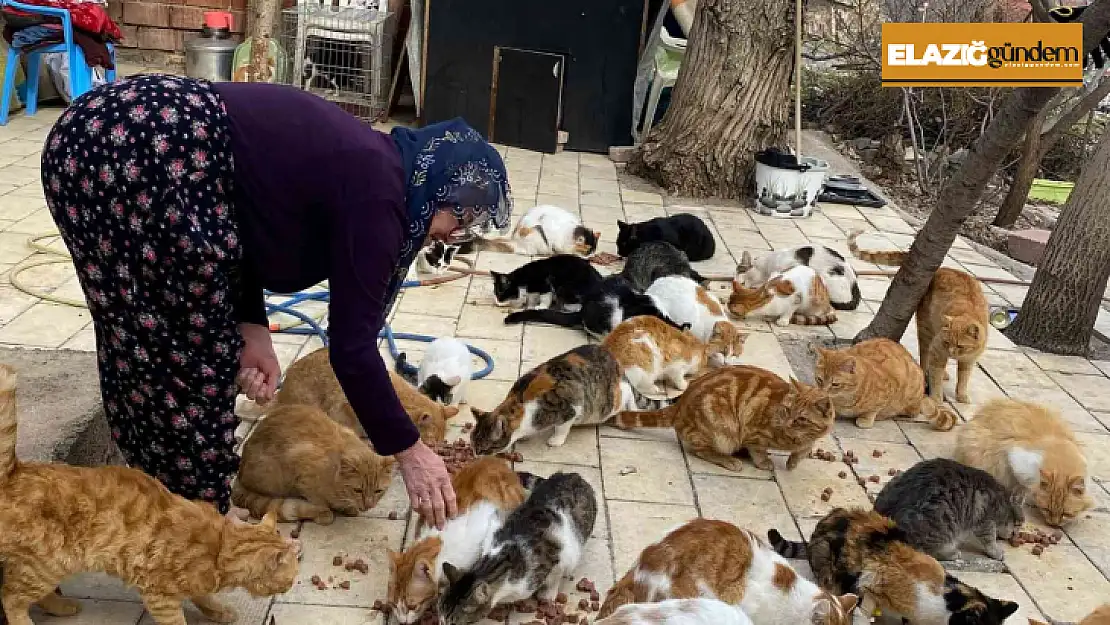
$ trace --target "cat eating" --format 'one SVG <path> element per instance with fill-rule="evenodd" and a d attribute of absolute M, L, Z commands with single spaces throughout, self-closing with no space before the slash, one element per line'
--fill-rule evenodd
<path fill-rule="evenodd" d="M 588 256 L 595 253 L 601 234 L 584 226 L 580 218 L 566 210 L 552 205 L 538 205 L 528 210 L 520 219 L 509 240 L 494 240 L 480 239 L 471 246 L 467 246 L 464 251 L 483 250 L 530 255 L 576 254 L 582 256 Z"/>
<path fill-rule="evenodd" d="M 855 271 L 841 254 L 826 246 L 807 244 L 782 250 L 769 252 L 752 263 L 750 254 L 743 258 L 737 269 L 736 280 L 748 288 L 755 288 L 767 282 L 771 277 L 800 265 L 808 266 L 816 271 L 829 290 L 831 306 L 838 310 L 856 310 L 862 298 Z"/>
<path fill-rule="evenodd" d="M 395 363 L 396 372 L 418 387 L 419 391 L 435 401 L 445 404 L 456 405 L 465 402 L 466 392 L 473 375 L 473 360 L 467 344 L 455 337 L 441 337 L 431 342 L 425 351 L 416 375 L 412 376 L 406 371 L 407 359 L 404 353 L 399 354 Z"/>
<path fill-rule="evenodd" d="M 820 276 L 809 266 L 799 265 L 773 277 L 766 283 L 755 288 L 747 288 L 737 280 L 733 280 L 733 288 L 728 305 L 729 311 L 738 318 L 754 317 L 759 318 L 772 318 L 777 325 L 785 327 L 792 322 L 802 325 L 826 325 L 836 322 L 836 314 L 830 303 L 828 290 Z"/>
<path fill-rule="evenodd" d="M 706 289 L 690 278 L 683 276 L 673 275 L 657 278 L 645 292 L 655 303 L 656 307 L 669 319 L 680 327 L 689 324 L 689 331 L 701 341 L 708 343 L 717 324 L 721 322 L 730 323 L 720 302 Z"/>
<path fill-rule="evenodd" d="M 626 380 L 639 392 L 650 395 L 664 393 L 657 383 L 661 379 L 669 380 L 677 390 L 687 389 L 686 375 L 699 375 L 704 368 L 739 363 L 745 337 L 732 323 L 718 322 L 708 342 L 701 342 L 688 331 L 681 331 L 655 317 L 639 316 L 623 321 L 603 340 L 603 345 L 617 360 Z"/>
<path fill-rule="evenodd" d="M 498 306 L 507 306 L 519 308 L 552 308 L 573 312 L 581 309 L 584 296 L 600 287 L 602 278 L 597 269 L 587 260 L 576 255 L 561 254 L 534 260 L 508 273 L 490 272 L 494 288 L 494 297 Z"/>
<path fill-rule="evenodd" d="M 617 248 L 619 256 L 627 258 L 640 246 L 648 242 L 661 241 L 668 243 L 684 253 L 689 260 L 696 262 L 710 259 L 715 254 L 715 240 L 710 230 L 700 218 L 687 213 L 681 213 L 665 217 L 657 217 L 641 223 L 629 224 L 618 220 L 618 230 Z"/>
<path fill-rule="evenodd" d="M 685 253 L 666 241 L 648 241 L 639 245 L 628 255 L 621 273 L 635 288 L 642 291 L 647 289 L 656 280 L 664 276 L 675 275 L 685 276 L 699 283 L 706 283 L 705 278 L 691 268 L 690 262 Z"/>
<path fill-rule="evenodd" d="M 445 273 L 459 251 L 461 245 L 447 244 L 441 241 L 433 241 L 418 253 L 416 260 L 416 267 L 418 274 L 424 274 L 441 275 Z"/>

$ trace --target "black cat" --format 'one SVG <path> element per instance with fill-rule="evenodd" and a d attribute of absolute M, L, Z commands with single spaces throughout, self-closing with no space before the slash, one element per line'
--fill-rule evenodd
<path fill-rule="evenodd" d="M 669 243 L 686 254 L 689 260 L 695 262 L 709 259 L 715 254 L 715 241 L 710 230 L 700 218 L 690 214 L 682 213 L 664 217 L 654 218 L 645 222 L 630 224 L 618 220 L 619 231 L 617 241 L 618 255 L 626 258 L 641 245 L 650 241 L 663 241 Z"/>
<path fill-rule="evenodd" d="M 581 295 L 596 290 L 603 280 L 596 268 L 586 259 L 575 255 L 561 254 L 532 261 L 509 273 L 489 272 L 493 280 L 495 301 L 500 305 L 522 306 L 527 308 L 544 307 L 567 310 L 578 310 L 582 304 Z"/>
<path fill-rule="evenodd" d="M 648 241 L 639 246 L 628 256 L 621 274 L 637 289 L 645 290 L 656 280 L 664 276 L 677 275 L 688 277 L 699 283 L 705 283 L 705 278 L 692 269 L 686 254 L 671 244 L 664 241 Z"/>

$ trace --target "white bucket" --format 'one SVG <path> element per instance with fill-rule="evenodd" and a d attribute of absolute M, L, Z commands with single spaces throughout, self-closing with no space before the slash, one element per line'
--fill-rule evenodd
<path fill-rule="evenodd" d="M 804 218 L 810 215 L 829 172 L 829 163 L 818 159 L 804 156 L 799 159 L 801 163 L 811 165 L 805 172 L 791 169 L 783 169 L 756 162 L 755 183 L 756 195 L 754 209 L 762 215 L 786 218 Z"/>

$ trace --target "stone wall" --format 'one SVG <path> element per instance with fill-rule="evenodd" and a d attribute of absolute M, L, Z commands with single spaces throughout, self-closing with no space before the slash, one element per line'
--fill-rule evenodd
<path fill-rule="evenodd" d="M 203 14 L 207 11 L 229 11 L 233 16 L 233 31 L 240 34 L 245 30 L 247 0 L 108 0 L 109 13 L 120 27 L 124 37 L 120 47 L 155 53 L 180 54 L 184 52 L 184 43 L 196 35 L 203 23 Z"/>

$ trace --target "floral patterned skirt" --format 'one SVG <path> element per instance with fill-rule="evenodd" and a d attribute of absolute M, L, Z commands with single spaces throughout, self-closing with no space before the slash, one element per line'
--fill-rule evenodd
<path fill-rule="evenodd" d="M 99 87 L 77 99 L 55 125 L 47 139 L 42 158 L 42 175 L 47 203 L 76 268 L 95 327 L 102 398 L 113 436 L 129 465 L 146 471 L 182 497 L 211 501 L 222 511 L 228 510 L 231 478 L 239 466 L 234 449 L 236 378 L 242 342 L 233 313 L 241 251 L 230 198 L 233 170 L 228 124 L 222 102 L 207 82 L 170 76 L 146 75 Z"/>

